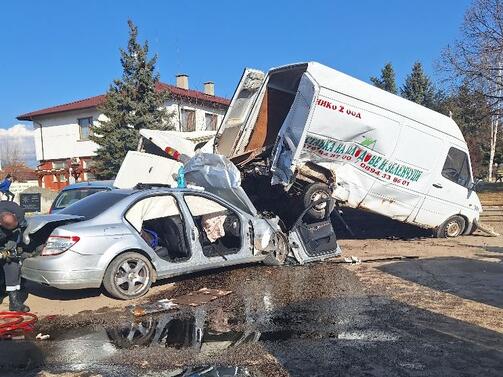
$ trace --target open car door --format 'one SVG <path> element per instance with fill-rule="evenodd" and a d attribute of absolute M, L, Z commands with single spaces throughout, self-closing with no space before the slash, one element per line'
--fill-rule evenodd
<path fill-rule="evenodd" d="M 330 218 L 330 214 L 332 206 L 330 202 L 332 198 L 325 198 L 314 202 L 306 209 L 302 213 L 294 224 L 289 234 L 289 242 L 293 253 L 295 257 L 300 264 L 333 257 L 341 255 L 341 249 L 337 243 L 335 233 Z M 325 215 L 323 219 L 319 220 L 313 220 L 307 214 L 312 207 L 320 205 L 326 201 L 325 210 Z"/>
<path fill-rule="evenodd" d="M 234 94 L 229 107 L 215 137 L 214 152 L 230 158 L 234 157 L 236 153 L 236 148 L 240 138 L 244 130 L 245 125 L 252 111 L 254 103 L 257 99 L 261 87 L 265 79 L 265 74 L 260 71 L 252 69 L 245 69 L 237 88 Z"/>

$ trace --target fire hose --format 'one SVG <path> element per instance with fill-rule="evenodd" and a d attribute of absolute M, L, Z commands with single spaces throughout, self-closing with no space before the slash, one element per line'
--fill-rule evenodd
<path fill-rule="evenodd" d="M 8 311 L 6 312 L 0 312 L 0 338 L 11 338 L 12 336 L 21 335 L 33 331 L 34 326 L 38 319 L 36 315 L 31 313 L 17 312 L 12 312 Z"/>

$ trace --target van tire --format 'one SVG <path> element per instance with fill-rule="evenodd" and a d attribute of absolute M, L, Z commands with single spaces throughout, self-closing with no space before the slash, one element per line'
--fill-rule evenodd
<path fill-rule="evenodd" d="M 137 252 L 126 252 L 115 257 L 106 269 L 103 280 L 103 286 L 108 293 L 115 298 L 125 300 L 139 298 L 148 292 L 154 279 L 155 279 L 153 266 L 147 257 Z M 134 281 L 138 278 L 142 278 L 143 282 L 137 285 L 138 281 Z M 133 284 L 133 289 L 128 293 L 128 288 Z M 138 271 L 134 270 L 138 267 Z"/>
<path fill-rule="evenodd" d="M 466 222 L 464 218 L 458 215 L 454 215 L 448 219 L 441 225 L 437 228 L 436 233 L 436 238 L 449 238 L 456 237 L 462 234 L 465 230 Z"/>
<path fill-rule="evenodd" d="M 330 188 L 326 184 L 322 183 L 314 183 L 308 185 L 303 192 L 302 205 L 303 203 L 303 210 L 307 209 L 313 201 L 318 200 L 322 198 L 329 198 L 332 196 L 332 192 Z M 319 208 L 315 207 L 311 208 L 307 213 L 308 217 L 314 220 L 319 220 L 324 219 L 325 215 L 325 207 L 328 203 L 322 203 Z M 329 213 L 331 213 L 334 207 L 334 202 L 330 201 Z"/>

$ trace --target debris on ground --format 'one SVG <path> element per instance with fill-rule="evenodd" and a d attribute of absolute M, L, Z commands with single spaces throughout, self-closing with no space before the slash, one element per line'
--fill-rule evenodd
<path fill-rule="evenodd" d="M 494 230 L 493 228 L 488 225 L 479 223 L 477 225 L 477 229 L 491 236 L 496 237 L 497 237 L 501 235 L 495 231 Z"/>
<path fill-rule="evenodd" d="M 128 307 L 131 311 L 133 315 L 137 316 L 143 316 L 149 314 L 178 309 L 178 305 L 170 299 L 162 299 L 152 303 L 150 303 L 139 305 L 130 306 Z"/>
<path fill-rule="evenodd" d="M 233 291 L 229 291 L 217 289 L 201 288 L 200 290 L 193 292 L 174 298 L 173 300 L 176 304 L 181 305 L 186 305 L 194 307 L 200 305 L 205 304 L 216 299 L 230 294 Z"/>
<path fill-rule="evenodd" d="M 360 264 L 363 262 L 358 257 L 354 256 L 349 256 L 351 257 L 345 257 L 343 260 L 344 263 L 355 264 Z"/>
<path fill-rule="evenodd" d="M 50 336 L 51 335 L 47 334 L 38 333 L 36 336 L 36 340 L 46 340 L 50 338 Z"/>
<path fill-rule="evenodd" d="M 196 291 L 171 299 L 163 299 L 152 303 L 130 306 L 128 307 L 134 316 L 139 317 L 149 314 L 152 314 L 172 310 L 177 310 L 181 306 L 189 306 L 193 307 L 208 303 L 209 302 L 232 293 L 232 291 L 221 290 L 217 289 L 202 288 Z"/>

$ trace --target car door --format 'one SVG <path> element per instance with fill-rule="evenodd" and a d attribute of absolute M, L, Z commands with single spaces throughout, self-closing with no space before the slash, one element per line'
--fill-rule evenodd
<path fill-rule="evenodd" d="M 461 148 L 454 146 L 449 146 L 448 152 L 443 164 L 440 164 L 432 179 L 428 192 L 415 220 L 416 223 L 428 225 L 432 227 L 436 227 L 452 216 L 460 213 L 464 210 L 474 210 L 469 202 L 470 195 L 476 195 L 469 187 L 472 180 L 472 176 L 468 154 Z"/>
<path fill-rule="evenodd" d="M 252 227 L 248 218 L 239 210 L 211 195 L 200 193 L 184 193 L 184 202 L 191 217 L 191 221 L 194 225 L 193 231 L 196 233 L 203 256 L 206 259 L 208 268 L 225 265 L 229 265 L 241 263 L 251 262 L 257 259 L 253 254 L 253 250 L 251 241 L 252 233 Z"/>
<path fill-rule="evenodd" d="M 292 227 L 289 233 L 289 242 L 293 253 L 295 257 L 300 264 L 333 257 L 341 255 L 341 250 L 337 242 L 334 229 L 330 217 L 330 208 L 334 208 L 330 204 L 331 198 L 324 198 L 314 202 L 306 209 L 300 215 Z M 325 202 L 325 215 L 323 220 L 313 220 L 306 216 L 308 212 L 311 208 Z"/>
<path fill-rule="evenodd" d="M 217 132 L 215 139 L 215 143 L 214 147 L 215 153 L 221 154 L 231 159 L 236 153 L 236 146 L 244 130 L 243 127 L 245 126 L 260 92 L 260 89 L 265 79 L 265 74 L 260 71 L 252 69 L 245 69 L 231 101 L 231 103 Z"/>

